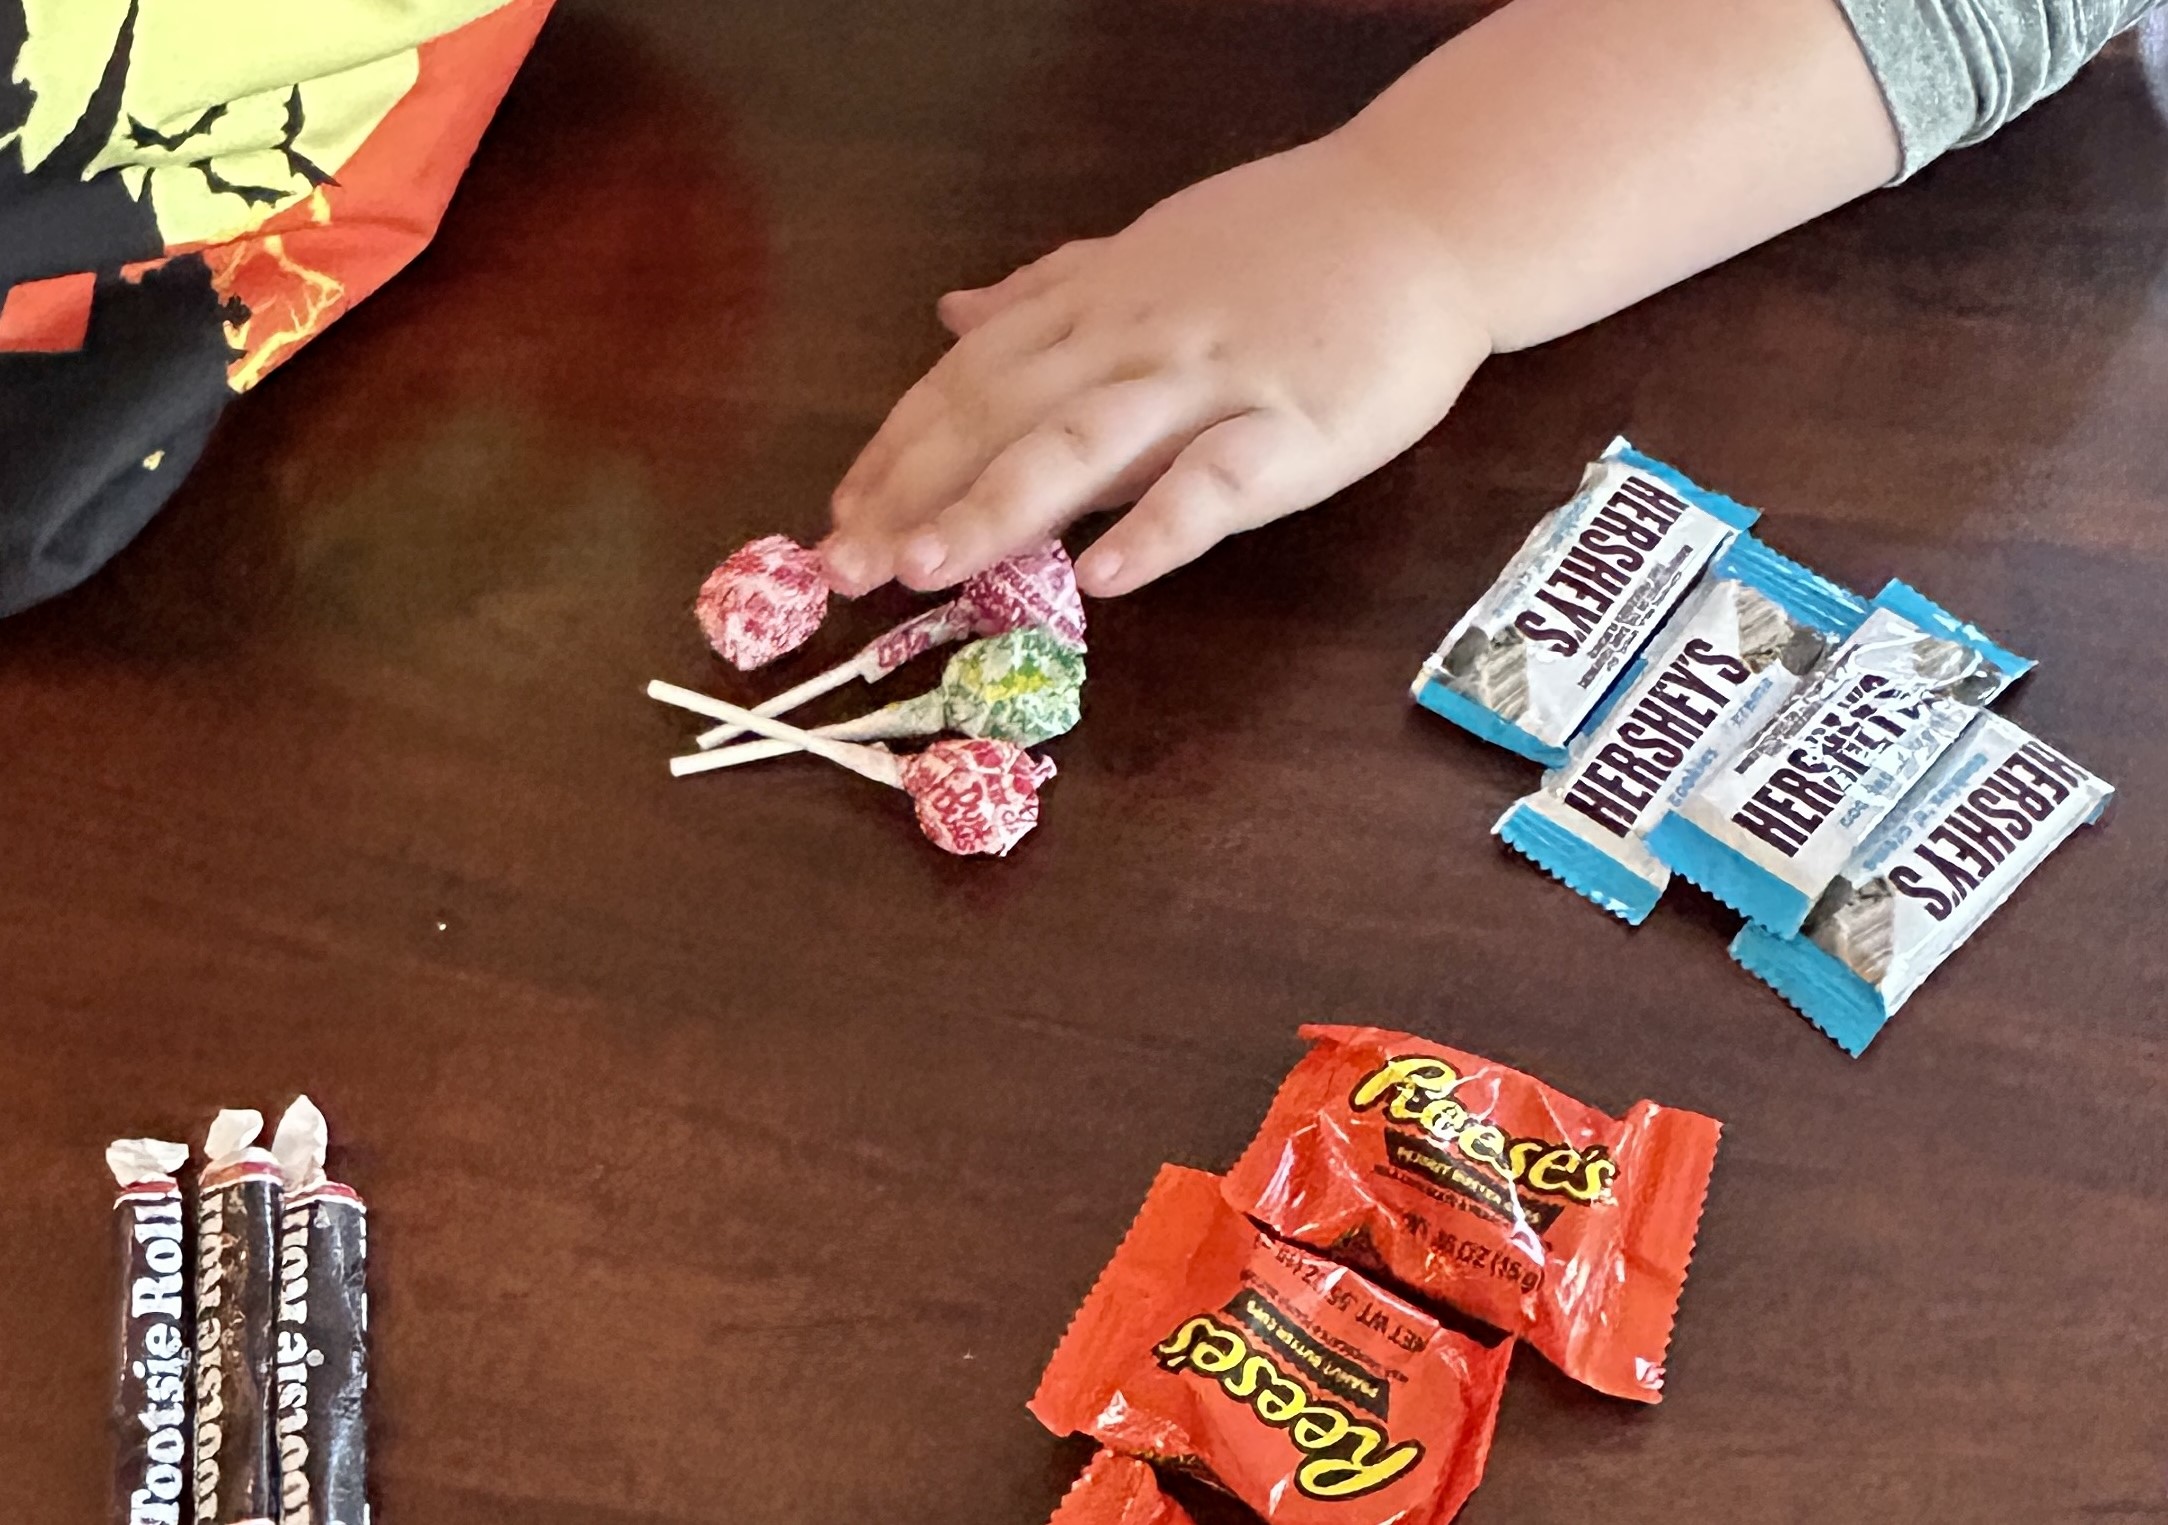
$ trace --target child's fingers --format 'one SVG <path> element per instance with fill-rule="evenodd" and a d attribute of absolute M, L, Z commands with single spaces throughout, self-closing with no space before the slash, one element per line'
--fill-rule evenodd
<path fill-rule="evenodd" d="M 884 498 L 887 479 L 903 456 L 929 436 L 954 425 L 954 414 L 970 410 L 973 399 L 988 396 L 1004 371 L 1021 366 L 1028 357 L 1058 350 L 1072 329 L 1066 315 L 1045 306 L 1029 304 L 1005 308 L 998 323 L 990 320 L 971 336 L 958 341 L 933 367 L 904 393 L 840 481 L 831 499 L 832 518 L 847 535 L 869 521 L 877 522 L 893 508 Z"/>
<path fill-rule="evenodd" d="M 1277 410 L 1254 409 L 1223 420 L 1198 435 L 1128 512 L 1077 561 L 1078 584 L 1086 593 L 1103 597 L 1126 593 L 1198 557 L 1226 535 L 1260 525 L 1312 504 L 1341 484 L 1333 481 L 1327 447 L 1310 423 Z"/>
<path fill-rule="evenodd" d="M 877 477 L 865 483 L 862 499 L 851 504 L 843 523 L 861 523 L 898 536 L 923 527 L 963 495 L 998 454 L 1053 413 L 1091 390 L 1105 370 L 1104 362 L 1082 348 L 1056 343 L 1029 353 L 999 352 L 990 344 L 971 357 L 960 353 L 1009 323 L 1005 316 L 962 342 L 940 368 L 944 403 L 893 447 Z"/>
<path fill-rule="evenodd" d="M 869 530 L 847 533 L 838 529 L 818 546 L 828 583 L 833 590 L 849 597 L 857 597 L 891 580 L 895 574 L 895 562 L 898 543 L 893 536 Z"/>
<path fill-rule="evenodd" d="M 943 325 L 959 338 L 1022 299 L 1042 294 L 1067 277 L 1103 239 L 1075 240 L 1024 266 L 990 286 L 953 290 L 939 299 L 936 311 Z"/>
<path fill-rule="evenodd" d="M 897 575 L 909 585 L 927 589 L 953 584 L 1048 536 L 1146 473 L 1163 469 L 1198 432 L 1224 414 L 1196 387 L 1165 373 L 1098 386 L 1061 405 L 993 457 L 964 494 L 927 527 L 905 541 L 897 555 Z"/>
<path fill-rule="evenodd" d="M 1080 358 L 1068 341 L 1074 328 L 1067 314 L 1044 304 L 1026 303 L 1006 310 L 954 345 L 899 401 L 838 486 L 834 505 L 840 527 L 865 520 L 894 522 L 913 515 L 906 503 L 909 484 L 925 476 L 929 459 L 943 459 L 941 444 L 963 444 L 988 434 L 1032 398 L 1048 399 L 1069 373 L 1079 371 Z M 987 450 L 952 489 L 959 493 L 993 451 Z M 995 443 L 995 449 L 1028 425 L 1028 418 Z M 939 503 L 915 516 L 929 519 Z"/>

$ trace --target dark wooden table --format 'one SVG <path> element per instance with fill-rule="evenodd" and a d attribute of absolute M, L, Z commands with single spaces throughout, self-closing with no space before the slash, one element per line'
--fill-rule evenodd
<path fill-rule="evenodd" d="M 201 470 L 136 547 L 83 591 L 0 628 L 0 1518 L 35 1525 L 97 1519 L 106 1479 L 108 1137 L 200 1131 L 213 1107 L 316 1095 L 376 1216 L 376 1490 L 386 1522 L 1039 1522 L 1085 1456 L 1023 1412 L 1042 1361 L 1163 1160 L 1222 1167 L 1255 1125 L 1307 1019 L 1376 1019 L 1514 1062 L 1600 1104 L 1649 1095 L 1723 1117 L 1728 1130 L 1659 1410 L 1594 1398 L 1522 1355 L 1469 1523 L 2122 1521 L 2168 1514 L 2168 1057 L 2161 1034 L 2168 690 L 2160 678 L 2168 540 L 2168 140 L 2126 49 L 1999 140 L 1583 335 L 1491 365 L 1438 434 L 1330 508 L 1243 540 L 1143 595 L 1094 608 L 1087 720 L 1060 743 L 1046 826 L 1007 862 L 952 862 L 918 841 L 901 798 L 813 763 L 675 783 L 662 768 L 691 727 L 638 694 L 650 675 L 757 695 L 704 652 L 684 606 L 715 555 L 758 531 L 819 529 L 827 489 L 894 394 L 939 351 L 932 297 L 1129 216 L 1184 181 L 1331 125 L 1470 13 L 1261 0 L 819 0 L 744 6 L 566 0 L 505 106 L 432 253 L 233 413 Z M 1606 438 L 1616 430 L 1764 509 L 1778 546 L 1864 588 L 1900 573 L 2041 661 L 2005 708 L 2125 788 L 2118 815 L 2051 863 L 1855 1063 L 1725 959 L 1726 914 L 1681 886 L 1643 929 L 1624 929 L 1499 849 L 1486 830 L 1534 772 L 1407 705 L 1414 665 Z M 836 616 L 819 649 L 839 653 L 910 605 L 892 591 Z"/>

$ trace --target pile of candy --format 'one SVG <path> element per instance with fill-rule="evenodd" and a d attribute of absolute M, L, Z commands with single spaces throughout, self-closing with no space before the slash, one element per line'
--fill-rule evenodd
<path fill-rule="evenodd" d="M 1187 1516 L 1161 1494 L 1148 1462 L 1202 1476 L 1278 1525 L 1444 1525 L 1480 1481 L 1515 1340 L 1524 1340 L 1570 1377 L 1609 1395 L 1655 1403 L 1720 1132 L 1713 1118 L 1641 1101 L 1615 1120 L 1515 1070 L 1418 1037 L 1368 1027 L 1304 1027 L 1313 1048 L 1284 1081 L 1255 1140 L 1225 1177 L 1164 1165 L 1133 1224 L 1065 1332 L 1028 1406 L 1054 1434 L 1087 1433 L 1105 1447 L 1056 1510 L 1055 1525 L 1179 1525 Z"/>
<path fill-rule="evenodd" d="M 1758 514 L 1617 441 L 1588 469 L 1574 498 L 1541 521 L 1489 590 L 1430 656 L 1412 687 L 1416 701 L 1483 737 L 1548 766 L 1540 788 L 1513 806 L 1494 828 L 1503 840 L 1591 901 L 1638 925 L 1676 871 L 1748 918 L 1730 953 L 1855 1057 L 1913 992 L 2058 844 L 2105 809 L 2111 786 L 1986 707 L 2032 665 L 1898 581 L 1867 601 L 1775 552 L 1748 531 Z"/>
<path fill-rule="evenodd" d="M 684 776 L 798 752 L 814 755 L 910 794 L 926 838 L 951 853 L 1004 855 L 1038 823 L 1040 788 L 1055 775 L 1054 763 L 1025 750 L 1068 731 L 1078 722 L 1084 675 L 1084 614 L 1069 558 L 1057 543 L 995 565 L 962 583 L 956 597 L 891 629 L 845 662 L 749 709 L 659 681 L 647 686 L 650 697 L 725 722 L 697 737 L 698 752 L 672 759 L 671 773 Z M 808 642 L 825 618 L 830 594 L 815 552 L 779 535 L 753 541 L 724 560 L 705 581 L 693 609 L 712 648 L 742 671 L 760 667 Z M 774 719 L 852 680 L 873 683 L 928 650 L 970 640 L 950 661 L 937 688 L 851 720 L 810 731 Z M 865 742 L 960 732 L 904 756 Z M 763 740 L 726 745 L 749 733 Z"/>
<path fill-rule="evenodd" d="M 322 1113 L 304 1095 L 286 1111 L 268 1150 L 255 1146 L 264 1120 L 253 1110 L 222 1110 L 210 1126 L 197 1184 L 193 1267 L 178 1172 L 191 1156 L 188 1145 L 149 1139 L 117 1139 L 106 1152 L 115 1181 L 120 1284 L 120 1368 L 114 1410 L 117 1449 L 112 1518 L 124 1525 L 272 1525 L 276 1522 L 366 1522 L 366 1208 L 354 1191 L 325 1177 L 326 1129 Z"/>

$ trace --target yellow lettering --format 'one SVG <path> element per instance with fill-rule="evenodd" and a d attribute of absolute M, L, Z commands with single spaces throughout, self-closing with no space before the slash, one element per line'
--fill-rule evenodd
<path fill-rule="evenodd" d="M 1376 1426 L 1356 1423 L 1338 1404 L 1317 1399 L 1279 1367 L 1269 1354 L 1254 1349 L 1241 1331 L 1222 1324 L 1207 1314 L 1190 1319 L 1154 1350 L 1163 1365 L 1175 1370 L 1185 1363 L 1198 1372 L 1214 1376 L 1225 1394 L 1248 1405 L 1262 1423 L 1284 1430 L 1305 1457 L 1293 1476 L 1299 1492 L 1320 1499 L 1348 1499 L 1386 1485 L 1412 1467 L 1424 1453 L 1416 1441 L 1393 1445 Z"/>
<path fill-rule="evenodd" d="M 1548 1146 L 1545 1141 L 1538 1139 L 1516 1139 L 1507 1147 L 1505 1164 L 1508 1172 L 1516 1182 L 1528 1178 L 1533 1162 L 1547 1150 Z"/>
<path fill-rule="evenodd" d="M 1300 1385 L 1284 1377 L 1276 1375 L 1275 1381 L 1255 1398 L 1254 1407 L 1259 1417 L 1268 1424 L 1278 1427 L 1289 1425 L 1302 1414 L 1308 1403 L 1308 1394 Z"/>
<path fill-rule="evenodd" d="M 1270 1382 L 1279 1375 L 1269 1358 L 1260 1354 L 1253 1354 L 1231 1375 L 1222 1379 L 1222 1385 L 1230 1397 L 1247 1400 L 1258 1393 L 1261 1384 Z"/>
<path fill-rule="evenodd" d="M 1190 1363 L 1199 1371 L 1214 1375 L 1218 1375 L 1232 1371 L 1249 1352 L 1246 1344 L 1239 1334 L 1231 1330 L 1215 1327 L 1210 1338 L 1202 1340 L 1190 1356 Z"/>
<path fill-rule="evenodd" d="M 1591 1153 L 1584 1166 L 1582 1181 L 1578 1189 L 1569 1188 L 1569 1194 L 1579 1200 L 1587 1202 L 1601 1201 L 1609 1196 L 1611 1184 L 1617 1173 L 1617 1164 L 1605 1154 Z"/>
<path fill-rule="evenodd" d="M 1215 1331 L 1217 1327 L 1213 1320 L 1205 1315 L 1188 1320 L 1164 1342 L 1155 1348 L 1155 1353 L 1161 1364 L 1173 1371 L 1188 1363 L 1190 1348 L 1200 1335 Z"/>
<path fill-rule="evenodd" d="M 1504 1152 L 1506 1137 L 1502 1130 L 1489 1123 L 1476 1123 L 1462 1131 L 1457 1142 L 1464 1155 L 1480 1163 L 1504 1169 L 1505 1165 Z"/>
<path fill-rule="evenodd" d="M 1326 1450 L 1340 1443 L 1352 1427 L 1347 1415 L 1333 1407 L 1319 1406 L 1308 1409 L 1293 1424 L 1290 1434 L 1295 1444 L 1304 1451 L 1313 1452 Z"/>
<path fill-rule="evenodd" d="M 1562 1144 L 1551 1148 L 1541 1155 L 1527 1173 L 1527 1183 L 1534 1191 L 1571 1194 L 1576 1184 L 1575 1177 L 1581 1165 L 1579 1152 Z"/>
<path fill-rule="evenodd" d="M 1445 1061 L 1427 1056 L 1404 1056 L 1390 1061 L 1359 1084 L 1349 1102 L 1356 1111 L 1368 1110 L 1389 1090 L 1413 1089 L 1434 1096 L 1450 1091 L 1460 1080 L 1458 1073 Z"/>
<path fill-rule="evenodd" d="M 1382 1441 L 1377 1431 L 1368 1426 L 1356 1427 L 1357 1442 L 1350 1457 L 1316 1457 L 1304 1463 L 1296 1472 L 1296 1484 L 1303 1493 L 1322 1499 L 1347 1499 L 1375 1490 L 1403 1474 L 1421 1459 L 1424 1449 L 1415 1441 L 1402 1442 L 1372 1459 L 1372 1454 Z"/>

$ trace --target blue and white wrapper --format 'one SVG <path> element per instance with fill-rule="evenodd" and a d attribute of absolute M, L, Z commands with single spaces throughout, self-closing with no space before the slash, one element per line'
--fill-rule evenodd
<path fill-rule="evenodd" d="M 1410 690 L 1417 702 L 1478 735 L 1551 767 L 1567 763 L 1567 747 L 1702 572 L 1757 516 L 1756 511 L 1700 487 L 1670 466 L 1639 453 L 1619 438 L 1588 468 L 1574 497 L 1539 523 L 1481 600 L 1457 623 L 1425 663 Z"/>
<path fill-rule="evenodd" d="M 1820 897 L 1799 936 L 1781 937 L 1751 923 L 1733 940 L 1732 957 L 1775 989 L 1849 1053 L 1856 1057 L 1911 995 L 2056 847 L 2081 826 L 2097 820 L 2113 795 L 2112 786 L 2000 716 L 1983 712 L 1864 843 Z"/>
<path fill-rule="evenodd" d="M 1646 848 L 1644 835 L 1715 767 L 1727 760 L 1787 702 L 1826 653 L 1858 626 L 1868 612 L 1865 600 L 1772 550 L 1750 534 L 1741 534 L 1648 646 L 1596 723 L 1573 744 L 1567 765 L 1547 772 L 1542 787 L 1514 804 L 1493 828 L 1498 836 L 1576 892 L 1633 925 L 1644 920 L 1669 883 L 1670 870 Z"/>
<path fill-rule="evenodd" d="M 1709 774 L 1647 834 L 1646 845 L 1659 860 L 1774 934 L 1798 933 L 1812 907 L 1861 845 L 1988 703 L 2032 665 L 1897 581 L 1878 594 L 1865 620 L 1735 757 Z"/>

